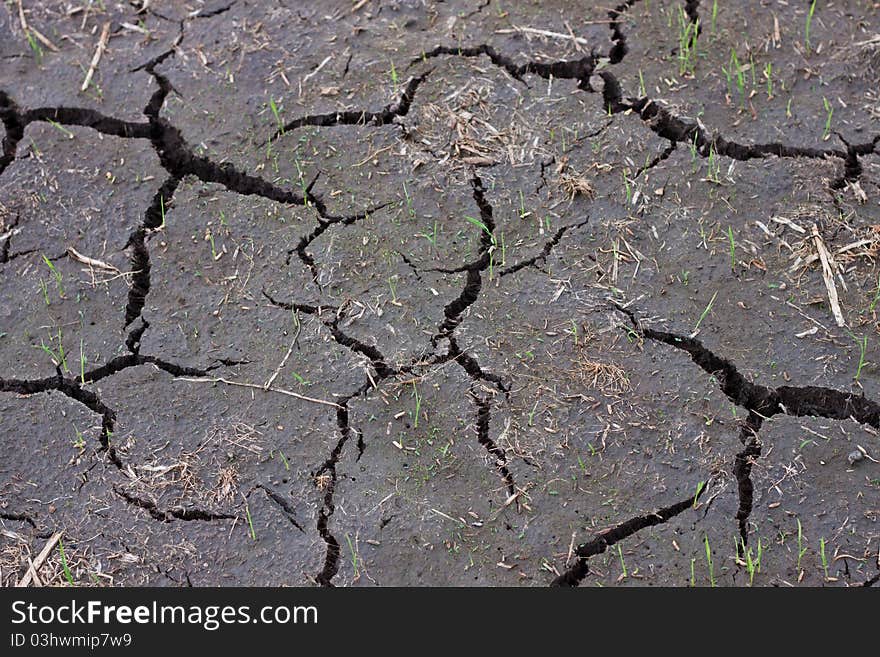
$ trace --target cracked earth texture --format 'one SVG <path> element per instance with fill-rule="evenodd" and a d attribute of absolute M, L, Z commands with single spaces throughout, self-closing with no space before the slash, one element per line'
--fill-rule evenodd
<path fill-rule="evenodd" d="M 0 582 L 16 584 L 49 537 L 60 531 L 76 585 L 797 585 L 862 586 L 876 584 L 880 567 L 880 421 L 877 253 L 880 248 L 880 5 L 869 0 L 820 3 L 807 29 L 809 3 L 628 0 L 614 7 L 568 2 L 192 2 L 117 3 L 7 2 L 0 11 L 0 440 Z M 86 91 L 79 90 L 105 23 L 110 39 Z M 64 582 L 55 552 L 40 570 L 43 583 Z"/>

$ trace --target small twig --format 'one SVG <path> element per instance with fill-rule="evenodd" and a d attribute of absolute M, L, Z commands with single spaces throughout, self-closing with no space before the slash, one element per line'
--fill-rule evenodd
<path fill-rule="evenodd" d="M 816 224 L 812 224 L 812 234 L 819 256 L 822 266 L 822 272 L 832 311 L 836 322 L 839 327 L 845 327 L 845 320 L 842 313 L 834 280 L 833 268 L 830 263 L 830 256 L 820 235 Z"/>
<path fill-rule="evenodd" d="M 267 388 L 262 384 L 233 381 L 225 379 L 221 377 L 176 377 L 173 381 L 181 381 L 201 383 L 207 382 L 214 383 L 223 383 L 227 385 L 250 388 L 281 394 L 317 404 L 329 406 L 336 408 L 342 408 L 338 403 L 302 395 L 295 392 L 280 388 L 272 387 Z"/>
<path fill-rule="evenodd" d="M 589 41 L 585 39 L 568 34 L 526 27 L 513 26 L 513 29 L 500 29 L 495 31 L 499 34 L 524 33 L 537 35 L 557 39 L 569 41 L 573 40 L 576 44 L 585 45 L 589 45 Z M 607 24 L 611 21 L 585 21 L 584 24 Z"/>
<path fill-rule="evenodd" d="M 37 557 L 32 563 L 31 566 L 22 578 L 16 585 L 16 587 L 26 587 L 30 583 L 36 572 L 43 564 L 54 547 L 62 536 L 62 532 L 56 532 L 49 539 Z"/>
<path fill-rule="evenodd" d="M 48 48 L 57 53 L 59 49 L 46 37 L 39 31 L 35 28 L 29 25 L 26 20 L 25 14 L 23 9 L 22 0 L 18 0 L 18 10 L 21 27 L 25 34 L 31 33 L 42 43 Z"/>
<path fill-rule="evenodd" d="M 302 78 L 299 83 L 299 95 L 302 95 L 302 86 L 323 69 L 323 68 L 333 57 L 332 53 L 326 57 L 316 68 Z"/>
<path fill-rule="evenodd" d="M 119 269 L 112 265 L 103 261 L 88 257 L 78 252 L 72 247 L 68 247 L 67 252 L 70 258 L 76 261 L 87 265 L 92 268 L 95 268 L 117 273 L 117 274 L 121 273 Z"/>
<path fill-rule="evenodd" d="M 43 585 L 36 572 L 33 560 L 28 557 L 29 568 L 28 572 L 31 576 L 31 581 L 35 587 L 42 587 Z"/>
<path fill-rule="evenodd" d="M 109 21 L 104 23 L 97 47 L 83 83 L 80 91 L 85 92 L 88 88 L 95 71 L 99 63 L 107 44 L 109 37 L 111 24 Z"/>
<path fill-rule="evenodd" d="M 299 329 L 291 342 L 289 347 L 286 353 L 278 365 L 276 369 L 264 385 L 264 389 L 269 390 L 290 357 L 294 348 L 299 333 Z"/>
<path fill-rule="evenodd" d="M 568 21 L 566 20 L 564 24 L 573 43 L 576 50 L 581 53 L 585 53 L 585 51 L 582 47 L 578 39 L 574 33 Z"/>

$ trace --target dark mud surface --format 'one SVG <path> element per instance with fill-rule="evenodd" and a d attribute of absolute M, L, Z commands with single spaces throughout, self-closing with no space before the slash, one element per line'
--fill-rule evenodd
<path fill-rule="evenodd" d="M 880 229 L 880 8 L 875 2 L 702 2 L 629 0 L 615 7 L 569 2 L 245 2 L 56 3 L 23 1 L 0 6 L 0 441 L 0 583 L 19 583 L 43 548 L 62 537 L 37 568 L 40 583 L 88 585 L 867 585 L 878 581 L 880 541 L 880 325 L 878 321 Z M 80 91 L 106 26 L 107 43 L 84 91 Z"/>

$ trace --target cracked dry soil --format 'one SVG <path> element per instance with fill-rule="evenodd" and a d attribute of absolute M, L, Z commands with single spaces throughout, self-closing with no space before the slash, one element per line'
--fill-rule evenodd
<path fill-rule="evenodd" d="M 48 539 L 60 531 L 75 585 L 873 585 L 880 571 L 880 405 L 877 390 L 880 217 L 880 6 L 870 0 L 810 3 L 628 0 L 612 8 L 572 2 L 191 2 L 5 4 L 0 11 L 0 440 L 0 582 L 13 586 Z M 56 549 L 39 569 L 41 583 L 62 584 L 66 578 Z M 79 90 L 105 24 L 110 36 L 87 89 Z"/>

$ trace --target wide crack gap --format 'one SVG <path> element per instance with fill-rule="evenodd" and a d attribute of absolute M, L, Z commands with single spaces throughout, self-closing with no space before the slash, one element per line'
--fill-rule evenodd
<path fill-rule="evenodd" d="M 75 380 L 62 377 L 59 371 L 56 389 L 60 392 L 84 405 L 102 418 L 101 431 L 99 437 L 101 451 L 105 452 L 111 463 L 120 470 L 124 468 L 123 464 L 116 451 L 115 447 L 111 442 L 112 435 L 115 429 L 116 412 L 101 401 L 96 393 L 84 388 Z"/>
<path fill-rule="evenodd" d="M 587 218 L 579 222 L 562 226 L 553 235 L 544 245 L 541 251 L 536 255 L 523 260 L 503 269 L 499 272 L 499 276 L 503 277 L 528 267 L 533 266 L 537 267 L 538 263 L 544 263 L 550 255 L 552 251 L 561 241 L 567 231 L 580 228 L 588 224 L 590 219 Z"/>
<path fill-rule="evenodd" d="M 381 126 L 392 124 L 397 117 L 403 117 L 407 115 L 411 107 L 420 84 L 431 74 L 430 70 L 418 76 L 410 78 L 398 100 L 388 104 L 378 111 L 356 110 L 349 110 L 304 116 L 289 122 L 275 132 L 269 141 L 274 141 L 301 127 L 308 126 L 324 127 L 341 126 L 364 126 L 368 125 Z"/>
<path fill-rule="evenodd" d="M 699 499 L 709 487 L 708 483 L 695 489 L 696 493 L 681 501 L 648 514 L 632 518 L 618 525 L 603 532 L 588 542 L 579 545 L 574 554 L 576 561 L 567 570 L 552 581 L 551 586 L 558 587 L 571 587 L 578 586 L 589 573 L 589 559 L 605 552 L 608 548 L 646 528 L 653 527 L 665 523 L 690 508 L 695 508 Z"/>
<path fill-rule="evenodd" d="M 596 73 L 603 81 L 602 95 L 604 109 L 612 115 L 624 113 L 637 115 L 658 136 L 670 142 L 681 142 L 693 144 L 695 152 L 704 158 L 720 155 L 739 161 L 769 157 L 822 159 L 835 158 L 847 161 L 848 152 L 838 148 L 826 149 L 789 145 L 778 142 L 744 144 L 728 140 L 720 134 L 710 135 L 702 125 L 681 119 L 649 97 L 625 98 L 619 79 L 609 70 L 601 70 Z M 442 55 L 449 55 L 465 57 L 487 56 L 493 64 L 507 71 L 514 78 L 522 82 L 525 73 L 533 73 L 541 76 L 577 80 L 578 88 L 590 92 L 595 91 L 589 80 L 597 68 L 598 57 L 593 53 L 579 60 L 546 63 L 530 62 L 517 65 L 509 58 L 500 54 L 487 44 L 468 47 L 438 46 L 411 63 Z M 880 139 L 880 135 L 875 140 L 862 146 L 871 152 Z"/>
<path fill-rule="evenodd" d="M 491 406 L 491 398 L 481 396 L 472 385 L 470 393 L 477 407 L 476 431 L 478 440 L 492 460 L 510 496 L 516 495 L 516 489 L 514 479 L 507 465 L 508 461 L 506 453 L 490 436 Z"/>
<path fill-rule="evenodd" d="M 842 175 L 833 181 L 830 185 L 831 190 L 842 190 L 846 188 L 848 184 L 858 182 L 863 172 L 863 168 L 859 158 L 873 153 L 880 142 L 880 135 L 876 136 L 869 142 L 858 144 L 851 144 L 840 134 L 836 133 L 839 139 L 843 142 L 847 149 L 844 164 L 844 170 Z"/>
<path fill-rule="evenodd" d="M 624 99 L 620 81 L 609 71 L 603 71 L 598 74 L 604 80 L 603 93 L 604 107 L 613 114 L 630 112 L 638 115 L 654 133 L 665 140 L 693 144 L 697 153 L 706 158 L 711 154 L 724 156 L 740 161 L 762 158 L 772 155 L 779 157 L 824 159 L 830 157 L 845 159 L 847 154 L 840 149 L 819 149 L 810 147 L 792 146 L 777 142 L 746 144 L 730 141 L 719 135 L 711 136 L 699 123 L 686 121 L 677 116 L 648 97 Z"/>
<path fill-rule="evenodd" d="M 349 226 L 388 206 L 391 203 L 384 203 L 360 213 L 343 217 L 322 217 L 317 220 L 317 224 L 311 232 L 301 237 L 295 247 L 288 250 L 284 266 L 289 266 L 294 254 L 298 257 L 309 270 L 312 276 L 312 280 L 319 289 L 324 289 L 320 282 L 318 266 L 313 256 L 308 251 L 309 246 L 332 226 L 337 225 Z M 315 181 L 314 179 L 306 191 L 310 193 L 311 188 Z"/>
<path fill-rule="evenodd" d="M 644 173 L 652 169 L 670 157 L 677 148 L 677 141 L 671 141 L 669 145 L 659 154 L 652 159 L 648 164 L 644 165 L 638 169 L 634 176 L 634 180 L 638 178 Z"/>
<path fill-rule="evenodd" d="M 736 454 L 733 473 L 737 481 L 739 502 L 736 517 L 739 526 L 741 542 L 737 544 L 737 550 L 738 556 L 743 556 L 742 552 L 748 544 L 748 520 L 752 512 L 754 499 L 754 486 L 750 476 L 755 461 L 760 457 L 762 450 L 762 445 L 757 436 L 763 422 L 763 418 L 754 412 L 750 412 L 740 431 L 739 438 L 744 447 L 742 451 Z"/>
<path fill-rule="evenodd" d="M 6 227 L 7 230 L 2 234 L 0 234 L 0 243 L 3 243 L 0 247 L 0 264 L 4 264 L 15 258 L 23 254 L 19 253 L 10 255 L 12 237 L 19 233 L 21 229 L 18 227 L 20 222 L 20 217 L 17 213 L 14 222 L 7 226 Z"/>
<path fill-rule="evenodd" d="M 617 64 L 621 62 L 628 52 L 628 47 L 625 35 L 622 28 L 623 18 L 628 11 L 639 0 L 626 0 L 607 12 L 610 20 L 609 27 L 612 33 L 611 39 L 612 46 L 608 54 L 608 59 L 611 64 Z"/>
<path fill-rule="evenodd" d="M 864 397 L 822 386 L 783 386 L 771 388 L 752 382 L 739 372 L 732 362 L 713 353 L 697 339 L 641 326 L 635 314 L 615 303 L 616 308 L 625 313 L 644 338 L 666 344 L 689 354 L 694 363 L 717 380 L 720 388 L 730 401 L 765 419 L 780 414 L 798 417 L 819 417 L 836 420 L 853 420 L 880 430 L 880 404 Z"/>
<path fill-rule="evenodd" d="M 0 155 L 0 175 L 4 172 L 7 167 L 15 158 L 18 144 L 23 138 L 26 125 L 16 104 L 6 92 L 0 91 L 0 120 L 4 124 L 5 133 L 2 142 L 2 155 Z"/>
<path fill-rule="evenodd" d="M 729 141 L 720 135 L 710 136 L 702 126 L 682 120 L 647 97 L 625 100 L 620 82 L 614 74 L 607 70 L 598 72 L 604 83 L 602 91 L 604 107 L 612 114 L 625 113 L 635 113 L 659 136 L 671 142 L 691 142 L 702 157 L 708 157 L 712 154 L 726 156 L 739 161 L 766 157 L 772 155 L 791 158 L 800 157 L 819 159 L 831 157 L 847 160 L 847 152 L 840 149 L 822 149 L 786 145 L 779 142 L 747 144 Z M 491 46 L 483 44 L 478 46 L 458 48 L 439 46 L 428 53 L 424 57 L 433 57 L 443 54 L 470 57 L 485 55 L 496 65 L 508 71 L 512 76 L 521 81 L 523 74 L 529 73 L 566 79 L 577 79 L 579 88 L 587 91 L 594 91 L 589 80 L 596 67 L 597 59 L 592 55 L 576 62 L 557 62 L 553 64 L 539 64 L 534 62 L 518 65 L 508 58 L 498 54 Z M 862 146 L 871 153 L 880 136 L 874 141 Z"/>
<path fill-rule="evenodd" d="M 166 523 L 174 520 L 195 521 L 237 520 L 240 516 L 226 513 L 212 511 L 196 507 L 186 507 L 178 506 L 165 509 L 160 509 L 155 501 L 146 498 L 140 497 L 125 490 L 118 485 L 114 485 L 113 489 L 115 493 L 129 504 L 147 511 L 152 518 Z"/>
<path fill-rule="evenodd" d="M 149 364 L 173 376 L 206 377 L 212 369 L 216 369 L 220 364 L 210 366 L 205 369 L 181 366 L 151 355 L 142 355 L 136 352 L 115 357 L 106 363 L 85 372 L 78 378 L 65 378 L 58 367 L 55 376 L 29 380 L 0 378 L 0 392 L 8 392 L 27 396 L 28 395 L 57 391 L 78 402 L 102 418 L 101 428 L 99 436 L 100 451 L 106 453 L 109 461 L 120 470 L 124 470 L 124 465 L 112 443 L 112 439 L 117 415 L 115 410 L 106 405 L 95 392 L 87 389 L 83 385 L 93 383 L 116 374 L 126 369 Z"/>
<path fill-rule="evenodd" d="M 353 352 L 366 357 L 370 362 L 380 380 L 399 374 L 401 370 L 388 366 L 388 360 L 376 346 L 370 345 L 345 333 L 339 326 L 345 306 L 337 308 L 329 306 L 316 306 L 305 304 L 298 304 L 276 300 L 266 290 L 262 290 L 263 294 L 272 305 L 289 311 L 295 311 L 316 316 L 329 331 L 332 338 L 341 346 Z M 332 319 L 328 320 L 321 317 L 327 311 L 332 312 Z"/>
<path fill-rule="evenodd" d="M 627 315 L 637 331 L 646 339 L 662 343 L 688 353 L 694 363 L 715 379 L 721 390 L 730 401 L 748 410 L 748 416 L 739 436 L 744 448 L 736 456 L 733 470 L 738 486 L 739 506 L 736 514 L 741 540 L 737 549 L 744 549 L 748 542 L 748 521 L 753 508 L 753 487 L 751 472 L 754 461 L 761 455 L 762 445 L 758 438 L 758 432 L 765 420 L 781 414 L 797 417 L 818 417 L 836 420 L 851 420 L 880 430 L 880 404 L 861 396 L 821 386 L 783 386 L 771 388 L 752 382 L 740 373 L 733 363 L 715 354 L 696 339 L 642 326 L 633 312 L 615 303 L 616 308 Z"/>
<path fill-rule="evenodd" d="M 0 511 L 0 519 L 9 521 L 24 522 L 28 524 L 36 530 L 37 524 L 30 515 L 10 512 L 4 511 Z"/>
<path fill-rule="evenodd" d="M 493 208 L 485 196 L 485 189 L 479 176 L 475 172 L 471 181 L 473 189 L 473 197 L 480 211 L 480 236 L 479 259 L 468 267 L 465 285 L 458 297 L 447 304 L 444 308 L 444 319 L 432 340 L 432 345 L 436 347 L 438 341 L 442 338 L 450 336 L 461 322 L 463 313 L 478 299 L 482 286 L 482 272 L 489 267 L 495 246 L 495 224 L 493 216 Z"/>
<path fill-rule="evenodd" d="M 268 499 L 280 508 L 287 520 L 295 527 L 304 533 L 304 529 L 297 519 L 295 510 L 283 495 L 271 487 L 264 484 L 257 484 L 252 490 L 260 489 L 264 491 Z"/>
<path fill-rule="evenodd" d="M 696 36 L 700 35 L 702 31 L 702 26 L 699 11 L 700 0 L 685 0 L 684 5 L 684 12 L 689 23 L 695 26 Z"/>
<path fill-rule="evenodd" d="M 317 531 L 326 544 L 326 551 L 323 567 L 316 577 L 316 582 L 323 587 L 334 587 L 332 580 L 339 571 L 340 544 L 329 528 L 329 521 L 335 511 L 334 493 L 338 479 L 337 466 L 345 445 L 354 434 L 359 436 L 360 432 L 350 426 L 348 404 L 351 399 L 364 393 L 372 386 L 369 381 L 356 391 L 338 400 L 339 407 L 336 413 L 336 421 L 340 436 L 330 455 L 313 474 L 316 486 L 324 492 L 322 508 L 318 510 Z"/>
<path fill-rule="evenodd" d="M 129 290 L 125 314 L 124 326 L 128 327 L 134 320 L 141 316 L 151 284 L 151 265 L 147 239 L 150 232 L 160 229 L 165 224 L 165 217 L 181 179 L 173 175 L 166 179 L 154 196 L 145 213 L 142 224 L 131 233 L 125 248 L 131 247 L 132 284 Z"/>
<path fill-rule="evenodd" d="M 450 55 L 468 58 L 482 56 L 487 56 L 493 64 L 507 71 L 515 79 L 525 85 L 524 76 L 528 74 L 535 74 L 546 79 L 552 78 L 577 80 L 579 88 L 588 91 L 592 91 L 589 80 L 600 58 L 594 52 L 575 60 L 565 60 L 547 63 L 535 61 L 531 61 L 521 64 L 517 64 L 510 58 L 497 52 L 493 47 L 487 44 L 481 44 L 473 47 L 458 47 L 438 46 L 429 51 L 424 53 L 421 57 L 413 59 L 410 66 L 422 61 L 444 55 Z"/>

